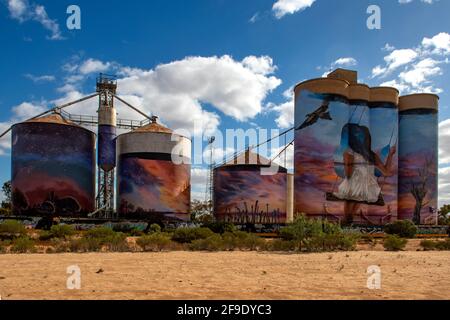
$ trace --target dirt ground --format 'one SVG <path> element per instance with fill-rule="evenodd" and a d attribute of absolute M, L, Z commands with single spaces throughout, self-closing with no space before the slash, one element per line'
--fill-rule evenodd
<path fill-rule="evenodd" d="M 376 248 L 372 251 L 360 251 L 344 253 L 298 254 L 243 252 L 227 252 L 213 253 L 191 252 L 151 253 L 120 253 L 0 255 L 0 293 L 2 299 L 191 299 L 301 299 L 450 299 L 450 252 L 429 252 L 409 251 L 394 253 L 380 251 Z M 81 269 L 81 290 L 67 290 L 67 266 L 76 265 Z M 367 288 L 367 268 L 373 265 L 379 266 L 381 270 L 381 290 L 371 290 Z"/>

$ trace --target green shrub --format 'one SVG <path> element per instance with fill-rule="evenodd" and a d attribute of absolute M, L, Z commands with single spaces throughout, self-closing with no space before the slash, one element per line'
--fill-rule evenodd
<path fill-rule="evenodd" d="M 53 239 L 51 239 L 51 244 L 53 249 L 53 253 L 65 253 L 70 252 L 70 243 L 61 239 L 55 238 Z"/>
<path fill-rule="evenodd" d="M 214 235 L 214 233 L 208 228 L 180 228 L 176 230 L 175 231 L 172 236 L 172 240 L 179 243 L 191 243 L 196 240 L 200 240 L 208 238 Z"/>
<path fill-rule="evenodd" d="M 49 231 L 45 231 L 41 233 L 39 239 L 43 241 L 46 241 L 52 239 L 67 239 L 74 235 L 75 231 L 73 227 L 69 225 L 53 225 Z"/>
<path fill-rule="evenodd" d="M 413 238 L 417 235 L 418 230 L 417 226 L 411 221 L 407 220 L 398 220 L 393 223 L 386 225 L 384 230 L 386 234 L 392 235 L 396 235 L 402 238 Z"/>
<path fill-rule="evenodd" d="M 437 250 L 445 251 L 449 251 L 450 249 L 450 239 L 445 240 L 447 241 L 443 241 L 437 242 L 436 246 Z"/>
<path fill-rule="evenodd" d="M 219 234 L 223 234 L 229 232 L 233 232 L 237 231 L 236 227 L 234 224 L 227 222 L 210 222 L 212 223 L 207 223 L 202 226 L 209 229 L 215 233 Z"/>
<path fill-rule="evenodd" d="M 360 235 L 355 233 L 344 232 L 339 225 L 330 222 L 325 220 L 317 219 L 309 219 L 302 215 L 297 217 L 294 223 L 284 228 L 280 232 L 280 237 L 285 241 L 296 243 L 298 251 L 315 252 L 342 250 L 354 250 Z"/>
<path fill-rule="evenodd" d="M 237 249 L 242 250 L 251 250 L 251 251 L 263 249 L 265 248 L 265 240 L 261 238 L 254 234 L 240 231 L 233 232 L 228 232 L 224 233 L 222 238 L 223 242 L 223 246 L 225 250 L 233 250 Z"/>
<path fill-rule="evenodd" d="M 129 247 L 127 241 L 127 236 L 123 233 L 116 233 L 114 234 L 98 240 L 100 241 L 102 245 L 105 245 L 108 250 L 114 252 L 125 252 L 129 250 Z"/>
<path fill-rule="evenodd" d="M 154 223 L 149 226 L 149 233 L 160 233 L 161 231 L 161 226 L 158 224 Z"/>
<path fill-rule="evenodd" d="M 424 240 L 420 242 L 420 246 L 426 251 L 430 251 L 438 249 L 436 247 L 436 245 L 437 243 L 434 241 L 428 240 Z"/>
<path fill-rule="evenodd" d="M 96 252 L 101 251 L 102 247 L 102 244 L 100 240 L 96 238 L 83 238 L 79 239 L 75 239 L 70 241 L 69 243 L 69 247 L 71 252 Z"/>
<path fill-rule="evenodd" d="M 148 235 L 143 236 L 138 239 L 137 240 L 137 244 L 146 252 L 159 252 L 170 248 L 172 243 L 170 235 L 163 233 L 155 232 Z"/>
<path fill-rule="evenodd" d="M 84 238 L 98 239 L 102 239 L 110 237 L 115 235 L 115 230 L 114 232 L 111 228 L 105 227 L 97 227 L 87 231 L 84 236 Z"/>
<path fill-rule="evenodd" d="M 289 252 L 293 252 L 296 251 L 297 246 L 297 242 L 292 240 L 288 240 L 276 239 L 269 243 L 270 244 L 266 247 L 271 251 Z"/>
<path fill-rule="evenodd" d="M 0 239 L 11 239 L 21 237 L 25 235 L 26 235 L 26 229 L 24 225 L 22 223 L 15 220 L 6 220 L 0 224 Z"/>
<path fill-rule="evenodd" d="M 18 253 L 30 253 L 35 252 L 35 245 L 34 241 L 27 237 L 19 237 L 13 241 L 11 249 L 11 252 Z"/>
<path fill-rule="evenodd" d="M 189 245 L 189 249 L 195 251 L 219 251 L 223 250 L 224 246 L 224 244 L 223 240 L 221 236 L 217 234 L 215 234 L 205 239 L 199 239 L 195 240 Z"/>
<path fill-rule="evenodd" d="M 388 251 L 400 251 L 404 249 L 408 241 L 407 239 L 401 238 L 399 236 L 395 235 L 388 235 L 384 240 L 384 244 L 383 242 L 384 248 Z"/>

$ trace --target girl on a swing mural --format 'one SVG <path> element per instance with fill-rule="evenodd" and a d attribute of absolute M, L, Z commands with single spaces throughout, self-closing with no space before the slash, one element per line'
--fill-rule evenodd
<path fill-rule="evenodd" d="M 335 201 L 344 201 L 345 222 L 352 222 L 355 214 L 357 214 L 362 204 L 378 206 L 384 206 L 385 202 L 383 198 L 382 189 L 378 181 L 377 174 L 378 171 L 383 177 L 390 177 L 394 175 L 393 160 L 397 150 L 395 146 L 389 148 L 387 156 L 385 161 L 382 160 L 382 156 L 373 151 L 372 146 L 372 139 L 370 131 L 367 127 L 352 123 L 347 123 L 342 130 L 340 152 L 341 152 L 343 161 L 341 166 L 343 170 L 342 175 L 344 179 L 336 191 L 327 195 L 328 200 Z M 340 171 L 337 167 L 335 171 Z"/>

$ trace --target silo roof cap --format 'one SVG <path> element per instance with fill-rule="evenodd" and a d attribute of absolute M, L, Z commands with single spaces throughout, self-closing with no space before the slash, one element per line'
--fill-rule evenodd
<path fill-rule="evenodd" d="M 132 131 L 134 133 L 144 133 L 142 132 L 151 133 L 163 133 L 172 134 L 173 132 L 174 131 L 158 123 L 157 122 L 158 117 L 154 116 L 152 117 L 151 118 L 150 123 L 146 125 Z"/>
<path fill-rule="evenodd" d="M 66 125 L 74 126 L 79 127 L 84 129 L 84 128 L 73 122 L 64 118 L 60 113 L 56 112 L 55 112 L 48 115 L 23 122 L 26 123 L 48 123 Z"/>
<path fill-rule="evenodd" d="M 237 155 L 231 160 L 222 165 L 221 167 L 236 166 L 270 166 L 272 161 L 260 155 L 249 150 L 246 150 L 246 151 L 238 155 Z"/>

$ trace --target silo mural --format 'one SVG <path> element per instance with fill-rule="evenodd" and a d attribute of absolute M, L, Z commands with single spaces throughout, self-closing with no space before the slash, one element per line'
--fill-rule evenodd
<path fill-rule="evenodd" d="M 346 95 L 348 84 L 345 80 L 319 79 L 301 84 L 296 88 L 295 109 L 296 128 L 295 137 L 295 155 L 294 164 L 295 168 L 294 197 L 294 208 L 296 214 L 304 213 L 313 217 L 321 217 L 326 215 L 330 219 L 340 219 L 343 215 L 344 202 L 337 198 L 335 193 L 339 191 L 340 175 L 343 167 L 342 152 L 338 153 L 342 147 L 342 142 L 346 143 L 344 127 L 348 124 L 351 113 Z"/>
<path fill-rule="evenodd" d="M 251 223 L 255 224 L 276 224 L 285 223 L 287 218 L 287 169 L 280 167 L 277 173 L 270 175 L 263 175 L 261 169 L 265 167 L 261 162 L 235 161 L 214 169 L 214 210 L 217 220 L 241 224 Z M 246 152 L 246 159 L 252 158 Z M 255 155 L 254 159 L 262 159 Z"/>
<path fill-rule="evenodd" d="M 397 155 L 398 113 L 397 109 L 398 91 L 392 88 L 370 89 L 367 85 L 357 84 L 356 73 L 339 70 L 331 73 L 328 77 L 304 82 L 296 86 L 295 111 L 296 126 L 295 155 L 295 213 L 304 213 L 311 217 L 321 217 L 350 224 L 377 225 L 385 224 L 397 218 L 397 183 L 398 159 Z M 378 99 L 388 92 L 387 96 L 394 99 Z"/>
<path fill-rule="evenodd" d="M 369 224 L 382 225 L 397 220 L 398 204 L 398 103 L 398 91 L 393 88 L 371 88 L 370 116 L 370 128 L 372 135 L 372 148 L 375 158 L 375 170 L 374 175 L 379 189 L 379 197 L 376 202 L 369 206 L 369 210 L 367 214 L 362 216 Z"/>
<path fill-rule="evenodd" d="M 12 131 L 12 171 L 13 209 L 15 215 L 40 216 L 51 215 L 55 214 L 61 216 L 84 216 L 95 209 L 95 134 L 90 131 L 66 121 L 59 115 L 55 114 L 27 122 L 14 125 Z"/>
<path fill-rule="evenodd" d="M 186 221 L 190 219 L 190 168 L 191 142 L 187 138 L 178 136 L 178 141 L 172 141 L 172 131 L 156 123 L 156 119 L 152 123 L 144 127 L 118 137 L 118 193 L 117 204 L 120 217 L 131 219 L 152 219 L 156 220 L 169 219 Z M 178 164 L 173 161 L 171 152 L 175 148 L 179 148 L 182 163 Z"/>
<path fill-rule="evenodd" d="M 400 128 L 399 151 L 400 155 L 399 164 L 400 171 L 399 176 L 399 219 L 406 220 L 411 220 L 418 224 L 435 224 L 437 220 L 438 199 L 438 179 L 437 175 L 438 161 L 438 97 L 434 95 L 413 95 L 400 98 Z"/>

